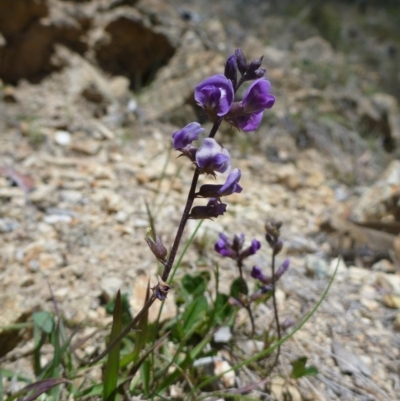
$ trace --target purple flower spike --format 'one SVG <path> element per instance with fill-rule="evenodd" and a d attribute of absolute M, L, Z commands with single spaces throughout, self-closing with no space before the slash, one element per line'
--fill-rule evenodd
<path fill-rule="evenodd" d="M 269 81 L 263 78 L 260 78 L 252 83 L 248 89 L 243 99 L 242 104 L 245 114 L 257 114 L 261 112 L 265 109 L 271 108 L 275 102 L 275 97 L 269 94 L 271 87 L 271 85 Z"/>
<path fill-rule="evenodd" d="M 221 117 L 228 113 L 232 104 L 234 97 L 234 92 L 232 82 L 222 74 L 218 74 L 208 78 L 196 86 L 194 96 L 196 101 L 207 113 L 212 121 L 215 121 L 217 117 Z"/>
<path fill-rule="evenodd" d="M 208 174 L 215 175 L 215 171 L 223 173 L 230 169 L 230 155 L 228 150 L 224 148 L 220 145 L 212 138 L 205 138 L 202 144 L 196 153 L 196 160 L 197 166 L 202 173 L 206 173 Z"/>
<path fill-rule="evenodd" d="M 182 149 L 191 144 L 193 141 L 198 139 L 199 134 L 204 130 L 200 125 L 200 124 L 196 122 L 192 122 L 179 131 L 176 132 L 172 135 L 174 148 L 178 150 Z"/>
<path fill-rule="evenodd" d="M 240 193 L 243 189 L 238 183 L 240 179 L 241 175 L 241 171 L 238 169 L 234 169 L 229 175 L 224 185 L 210 184 L 206 184 L 201 186 L 199 191 L 195 196 L 208 198 L 213 197 L 217 198 L 230 195 L 234 193 Z"/>

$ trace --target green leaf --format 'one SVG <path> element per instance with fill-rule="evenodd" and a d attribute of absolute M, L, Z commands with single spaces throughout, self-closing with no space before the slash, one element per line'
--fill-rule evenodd
<path fill-rule="evenodd" d="M 109 353 L 105 369 L 104 379 L 103 400 L 106 401 L 111 401 L 115 400 L 117 389 L 118 376 L 119 370 L 120 344 L 118 344 Z M 115 302 L 115 306 L 113 316 L 113 321 L 110 338 L 110 342 L 117 338 L 122 330 L 123 320 L 123 310 L 120 291 L 118 291 Z"/>
<path fill-rule="evenodd" d="M 214 318 L 213 326 L 221 324 L 227 320 L 226 324 L 231 324 L 232 322 L 228 321 L 233 317 L 235 310 L 228 302 L 229 298 L 226 294 L 218 293 L 215 300 L 214 305 L 214 314 L 213 318 Z"/>
<path fill-rule="evenodd" d="M 121 295 L 122 308 L 123 312 L 123 324 L 126 325 L 132 320 L 132 317 L 130 312 L 129 295 L 125 293 Z M 112 299 L 106 304 L 105 309 L 108 314 L 112 315 L 115 308 L 115 299 Z"/>
<path fill-rule="evenodd" d="M 181 283 L 183 288 L 186 292 L 194 297 L 201 295 L 205 292 L 207 285 L 208 282 L 210 278 L 209 274 L 201 274 L 193 276 L 193 275 L 186 274 L 182 279 Z"/>
<path fill-rule="evenodd" d="M 35 312 L 33 315 L 33 321 L 36 326 L 45 333 L 47 334 L 51 334 L 54 330 L 55 324 L 54 318 L 51 313 L 44 311 L 40 311 L 42 312 Z"/>
<path fill-rule="evenodd" d="M 202 319 L 203 316 L 207 313 L 208 307 L 207 299 L 203 294 L 197 298 L 190 304 L 189 304 L 187 308 L 182 315 L 183 325 L 183 333 L 185 334 L 190 331 L 193 325 L 197 322 Z"/>
<path fill-rule="evenodd" d="M 150 392 L 150 376 L 151 378 L 150 371 L 150 363 L 148 359 L 141 364 L 140 369 L 141 378 L 143 383 L 145 397 L 146 396 L 147 398 Z"/>
<path fill-rule="evenodd" d="M 240 294 L 243 294 L 248 295 L 249 291 L 248 287 L 246 282 L 239 277 L 232 282 L 232 283 L 230 291 L 230 295 L 234 298 L 236 299 L 240 299 Z"/>
<path fill-rule="evenodd" d="M 291 361 L 292 368 L 292 372 L 291 377 L 296 379 L 301 377 L 308 376 L 314 376 L 319 373 L 318 372 L 317 368 L 313 366 L 307 367 L 306 366 L 307 360 L 307 356 L 303 356 L 292 362 Z"/>

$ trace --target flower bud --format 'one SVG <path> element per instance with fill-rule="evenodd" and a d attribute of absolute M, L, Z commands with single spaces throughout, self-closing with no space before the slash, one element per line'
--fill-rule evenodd
<path fill-rule="evenodd" d="M 274 279 L 277 280 L 287 271 L 290 265 L 290 261 L 289 259 L 285 259 L 284 262 L 283 262 L 275 273 Z"/>
<path fill-rule="evenodd" d="M 261 56 L 261 57 L 249 63 L 248 70 L 247 72 L 249 73 L 253 73 L 255 71 L 260 68 L 263 60 L 263 56 Z"/>
<path fill-rule="evenodd" d="M 249 256 L 253 255 L 261 248 L 261 244 L 258 240 L 254 239 L 253 239 L 251 244 L 248 248 L 244 249 L 240 255 L 241 259 L 247 258 Z"/>
<path fill-rule="evenodd" d="M 240 71 L 241 75 L 244 75 L 246 72 L 248 68 L 248 65 L 245 57 L 241 49 L 236 49 L 235 53 L 238 70 Z"/>
<path fill-rule="evenodd" d="M 264 68 L 260 68 L 252 72 L 248 72 L 246 75 L 246 80 L 255 80 L 264 77 L 266 73 L 266 69 Z"/>
<path fill-rule="evenodd" d="M 225 71 L 224 73 L 225 77 L 231 80 L 233 85 L 233 88 L 235 88 L 237 83 L 237 64 L 235 55 L 231 55 L 227 60 L 225 67 Z"/>
<path fill-rule="evenodd" d="M 162 243 L 161 239 L 156 234 L 156 239 L 154 242 L 153 238 L 149 237 L 149 236 L 145 238 L 145 240 L 153 253 L 160 262 L 165 263 L 165 259 L 168 252 L 166 248 Z"/>
<path fill-rule="evenodd" d="M 274 256 L 275 256 L 280 253 L 283 247 L 283 242 L 280 240 L 279 240 L 274 244 L 273 248 L 273 252 Z"/>

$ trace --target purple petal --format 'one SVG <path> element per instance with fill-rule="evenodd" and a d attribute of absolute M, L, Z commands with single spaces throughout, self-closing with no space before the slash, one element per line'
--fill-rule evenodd
<path fill-rule="evenodd" d="M 226 172 L 230 167 L 230 158 L 229 151 L 223 148 L 212 138 L 205 138 L 202 144 L 196 153 L 196 162 L 198 167 L 205 172 L 212 175 L 215 171 L 222 173 Z"/>
<path fill-rule="evenodd" d="M 255 114 L 244 115 L 237 117 L 236 122 L 237 126 L 244 131 L 247 132 L 253 131 L 257 129 L 261 122 L 263 116 L 263 112 L 259 112 L 261 113 Z"/>
<path fill-rule="evenodd" d="M 209 115 L 211 119 L 215 116 L 221 117 L 228 113 L 233 101 L 234 93 L 231 80 L 227 79 L 224 75 L 220 74 L 208 78 L 196 86 L 194 96 L 196 101 Z"/>
<path fill-rule="evenodd" d="M 261 247 L 261 242 L 255 239 L 253 239 L 250 247 L 252 254 L 255 254 Z"/>
<path fill-rule="evenodd" d="M 253 266 L 251 273 L 251 277 L 258 279 L 262 281 L 264 278 L 265 277 L 261 270 L 261 268 L 257 266 Z"/>
<path fill-rule="evenodd" d="M 213 158 L 213 165 L 212 170 L 214 170 L 221 173 L 224 173 L 230 169 L 230 156 L 226 154 L 220 153 Z"/>
<path fill-rule="evenodd" d="M 224 233 L 219 233 L 219 238 L 215 244 L 214 248 L 216 252 L 218 252 L 221 256 L 234 258 L 238 255 L 236 253 L 232 248 L 232 243 Z"/>
<path fill-rule="evenodd" d="M 219 151 L 220 151 L 221 147 L 214 139 L 210 138 L 205 138 L 207 139 L 204 139 L 202 144 L 198 150 L 196 154 L 196 161 L 199 168 L 205 168 Z"/>
<path fill-rule="evenodd" d="M 220 196 L 226 196 L 235 193 L 240 193 L 242 190 L 242 188 L 238 183 L 241 177 L 241 171 L 238 169 L 234 169 L 229 175 L 226 181 L 222 186 L 219 191 L 218 190 Z"/>
<path fill-rule="evenodd" d="M 283 262 L 275 273 L 275 279 L 278 280 L 288 269 L 290 265 L 290 261 L 289 259 L 285 259 L 284 262 Z"/>
<path fill-rule="evenodd" d="M 198 122 L 192 122 L 186 126 L 182 129 L 176 132 L 172 136 L 173 140 L 175 149 L 181 149 L 192 143 L 193 141 L 198 139 L 198 135 L 204 130 Z"/>
<path fill-rule="evenodd" d="M 271 99 L 271 95 L 268 94 L 271 88 L 271 85 L 269 81 L 263 78 L 260 78 L 252 83 L 248 89 L 243 99 L 242 104 L 245 110 L 245 113 L 253 114 L 254 113 L 256 114 L 261 112 L 269 106 L 269 108 L 272 107 L 274 100 L 275 100 L 272 95 L 273 100 Z"/>

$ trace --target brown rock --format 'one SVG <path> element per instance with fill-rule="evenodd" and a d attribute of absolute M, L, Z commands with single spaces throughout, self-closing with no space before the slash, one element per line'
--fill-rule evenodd
<path fill-rule="evenodd" d="M 2 293 L 0 296 L 0 304 L 2 307 L 2 313 L 0 313 L 0 357 L 6 354 L 17 346 L 22 336 L 22 330 L 7 329 L 7 326 L 11 326 L 14 324 L 25 322 L 31 313 L 33 306 L 31 298 L 26 305 L 23 297 L 15 293 L 10 295 Z"/>
<path fill-rule="evenodd" d="M 138 2 L 134 7 L 124 6 L 116 8 L 106 15 L 103 24 L 105 34 L 101 35 L 94 46 L 95 56 L 100 66 L 106 71 L 114 75 L 121 75 L 128 76 L 138 89 L 143 85 L 149 75 L 154 73 L 155 66 L 165 65 L 174 53 L 179 42 L 183 27 L 183 22 L 177 16 L 174 11 L 167 3 L 156 0 Z M 147 49 L 152 49 L 151 53 Z"/>
<path fill-rule="evenodd" d="M 387 294 L 383 297 L 383 301 L 384 305 L 390 308 L 396 309 L 400 309 L 400 295 L 396 294 Z"/>
<path fill-rule="evenodd" d="M 357 222 L 364 222 L 380 220 L 384 218 L 390 218 L 397 221 L 400 221 L 400 208 L 396 201 L 400 196 L 400 160 L 393 160 L 384 172 L 372 187 L 368 188 L 363 194 L 357 203 L 353 208 L 350 217 Z"/>
<path fill-rule="evenodd" d="M 97 154 L 100 149 L 100 145 L 98 141 L 92 140 L 86 139 L 88 140 L 82 140 L 71 145 L 71 149 L 84 154 L 89 155 L 93 155 Z"/>

